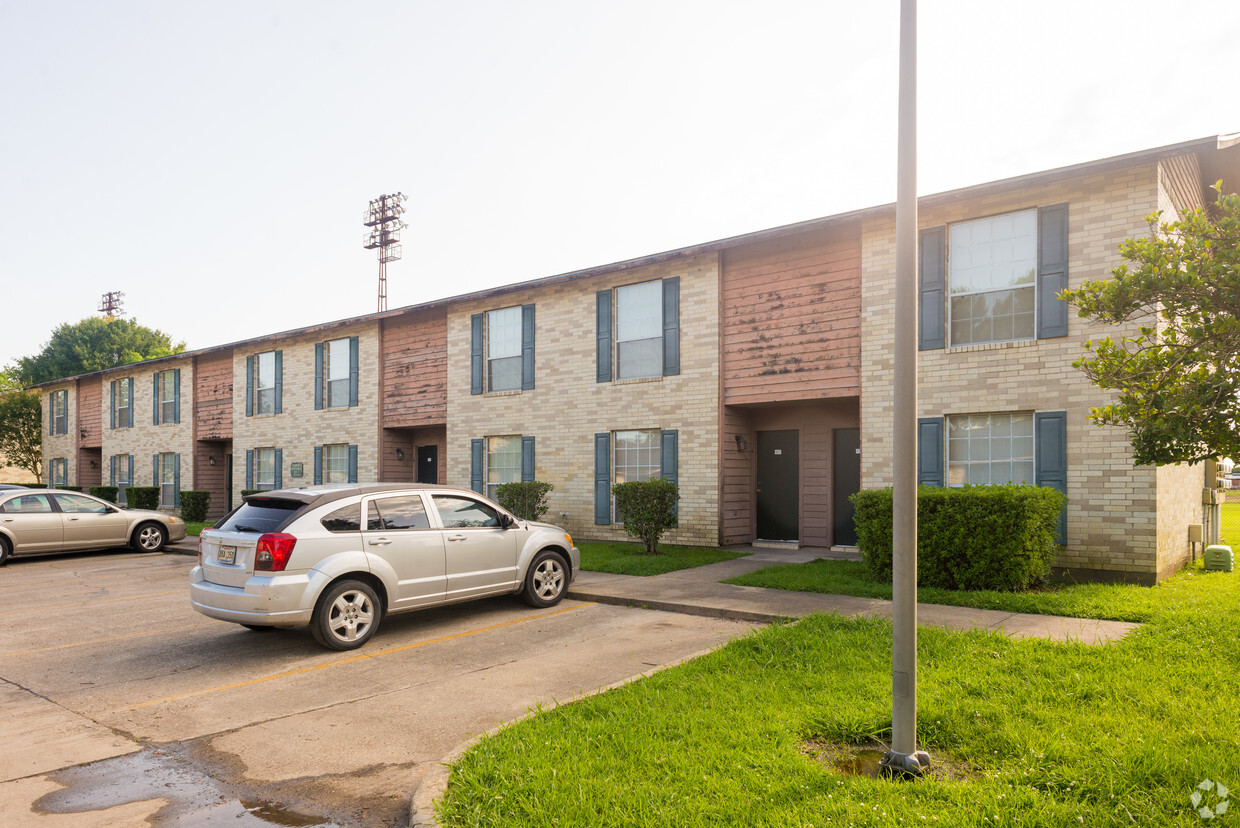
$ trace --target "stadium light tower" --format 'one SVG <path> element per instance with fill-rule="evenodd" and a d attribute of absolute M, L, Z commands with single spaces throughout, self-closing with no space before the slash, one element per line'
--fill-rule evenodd
<path fill-rule="evenodd" d="M 109 319 L 124 315 L 123 302 L 124 293 L 119 291 L 111 291 L 102 295 L 101 302 L 97 310 L 102 313 Z"/>
<path fill-rule="evenodd" d="M 408 198 L 402 193 L 398 192 L 394 194 L 386 194 L 370 201 L 363 217 L 363 225 L 369 228 L 363 239 L 364 249 L 378 249 L 379 276 L 378 287 L 378 313 L 387 310 L 386 263 L 401 259 L 400 231 L 408 226 L 401 219 L 405 209 L 403 204 Z"/>

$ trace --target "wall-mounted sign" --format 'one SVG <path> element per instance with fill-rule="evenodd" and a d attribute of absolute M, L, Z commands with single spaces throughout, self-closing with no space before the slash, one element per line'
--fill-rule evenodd
<path fill-rule="evenodd" d="M 302 478 L 304 474 L 304 466 L 302 462 L 294 462 L 290 464 L 290 477 L 295 478 Z"/>

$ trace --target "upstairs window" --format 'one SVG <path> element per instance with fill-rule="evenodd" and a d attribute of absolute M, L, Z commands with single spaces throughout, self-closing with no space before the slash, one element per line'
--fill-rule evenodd
<path fill-rule="evenodd" d="M 254 386 L 255 396 L 254 409 L 257 414 L 275 414 L 275 380 L 276 376 L 275 351 L 259 354 L 255 361 L 255 369 Z"/>
<path fill-rule="evenodd" d="M 358 337 L 348 337 L 315 344 L 315 410 L 356 406 L 358 402 Z"/>
<path fill-rule="evenodd" d="M 680 278 L 674 277 L 599 291 L 596 295 L 596 382 L 606 382 L 676 375 L 680 373 Z"/>
<path fill-rule="evenodd" d="M 487 392 L 519 390 L 522 386 L 522 309 L 518 307 L 504 309 L 486 313 L 487 328 L 486 335 L 487 359 Z"/>
<path fill-rule="evenodd" d="M 133 392 L 133 377 L 118 380 L 114 380 L 110 383 L 111 415 L 111 429 L 123 429 L 130 428 L 133 424 L 132 408 Z"/>
<path fill-rule="evenodd" d="M 154 425 L 180 423 L 180 369 L 173 369 L 154 373 L 154 390 L 153 421 Z"/>
<path fill-rule="evenodd" d="M 49 398 L 50 417 L 49 422 L 49 434 L 53 436 L 67 434 L 67 400 L 68 394 L 67 390 L 61 390 L 50 393 Z"/>
<path fill-rule="evenodd" d="M 1037 210 L 1028 211 L 951 225 L 948 261 L 948 281 L 950 288 L 950 317 L 951 345 L 961 345 L 1035 338 L 1035 299 L 1037 264 Z"/>

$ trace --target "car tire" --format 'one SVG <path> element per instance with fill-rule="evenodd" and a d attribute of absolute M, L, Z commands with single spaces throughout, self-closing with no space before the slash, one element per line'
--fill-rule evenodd
<path fill-rule="evenodd" d="M 317 603 L 310 625 L 312 633 L 319 644 L 332 650 L 351 650 L 362 646 L 376 633 L 381 619 L 381 607 L 375 591 L 366 583 L 349 579 L 333 585 L 322 595 Z"/>
<path fill-rule="evenodd" d="M 154 522 L 146 522 L 139 525 L 132 536 L 131 546 L 138 552 L 161 552 L 168 540 L 168 532 L 163 526 Z"/>
<path fill-rule="evenodd" d="M 536 554 L 527 571 L 522 592 L 523 601 L 536 608 L 544 608 L 554 606 L 562 600 L 568 587 L 568 567 L 563 557 L 555 551 L 544 550 Z"/>
<path fill-rule="evenodd" d="M 0 536 L 0 566 L 6 565 L 12 553 L 11 545 L 8 539 L 4 536 Z"/>

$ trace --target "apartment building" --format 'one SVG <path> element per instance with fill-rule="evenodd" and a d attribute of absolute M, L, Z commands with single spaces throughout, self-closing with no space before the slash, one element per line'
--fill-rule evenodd
<path fill-rule="evenodd" d="M 176 489 L 210 490 L 213 515 L 227 510 L 245 490 L 358 480 L 442 482 L 491 493 L 500 483 L 536 479 L 554 484 L 548 516 L 582 538 L 623 539 L 610 492 L 613 483 L 659 475 L 676 480 L 683 496 L 671 543 L 700 544 L 764 542 L 823 547 L 855 544 L 850 495 L 861 488 L 890 485 L 895 208 L 885 205 L 387 312 L 266 336 L 42 385 L 48 430 L 43 451 L 50 481 L 72 484 L 160 485 L 164 507 L 176 508 Z M 1109 276 L 1121 240 L 1150 231 L 1143 218 L 1157 209 L 1168 219 L 1204 203 L 1212 183 L 1240 187 L 1240 145 L 1218 136 L 920 198 L 919 480 L 946 486 L 1014 481 L 1055 487 L 1068 493 L 1057 574 L 1152 583 L 1179 568 L 1188 557 L 1187 525 L 1201 522 L 1204 471 L 1193 466 L 1133 467 L 1123 431 L 1093 427 L 1086 413 L 1107 398 L 1072 367 L 1085 339 L 1119 332 L 1082 321 L 1058 298 L 1059 290 Z"/>

